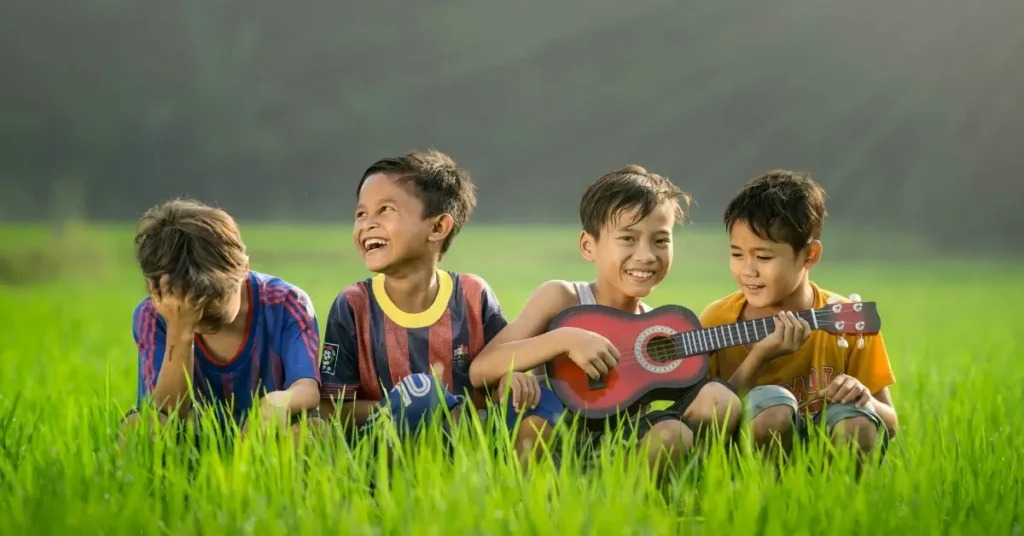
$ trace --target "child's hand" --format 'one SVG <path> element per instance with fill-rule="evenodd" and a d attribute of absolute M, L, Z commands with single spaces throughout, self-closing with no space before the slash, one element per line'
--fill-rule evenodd
<path fill-rule="evenodd" d="M 506 382 L 511 382 L 511 392 L 513 405 L 518 411 L 522 411 L 526 409 L 535 409 L 540 399 L 540 384 L 536 377 L 520 372 L 513 372 L 511 376 L 503 375 L 498 386 L 498 392 L 504 396 Z"/>
<path fill-rule="evenodd" d="M 596 380 L 604 376 L 618 363 L 620 356 L 618 349 L 605 337 L 587 330 L 576 328 L 562 328 L 570 339 L 566 346 L 569 350 L 568 357 L 580 367 L 591 378 Z"/>
<path fill-rule="evenodd" d="M 872 400 L 872 396 L 867 387 L 862 384 L 857 378 L 844 374 L 840 374 L 831 383 L 825 391 L 825 398 L 831 403 L 851 404 L 855 402 L 855 407 L 861 408 L 868 404 Z"/>
<path fill-rule="evenodd" d="M 156 310 L 168 325 L 191 332 L 195 331 L 202 316 L 206 298 L 194 299 L 190 297 L 184 297 L 174 293 L 169 284 L 169 276 L 165 274 L 161 278 L 157 289 L 152 281 L 147 284 L 152 302 Z"/>
<path fill-rule="evenodd" d="M 784 355 L 790 354 L 800 349 L 809 338 L 811 333 L 811 327 L 807 321 L 788 311 L 784 311 L 774 318 L 775 324 L 775 330 L 767 337 L 753 346 L 750 353 L 757 352 L 764 361 L 768 361 Z"/>

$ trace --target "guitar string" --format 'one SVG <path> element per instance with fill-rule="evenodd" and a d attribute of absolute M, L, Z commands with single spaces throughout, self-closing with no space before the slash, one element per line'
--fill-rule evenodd
<path fill-rule="evenodd" d="M 707 334 L 702 338 L 691 338 L 686 342 L 672 341 L 672 346 L 676 348 L 680 346 L 689 347 L 693 350 L 700 350 L 696 355 L 707 353 L 711 350 L 701 350 L 701 345 L 707 347 L 708 343 L 715 344 L 725 340 L 733 340 L 737 339 L 724 327 L 713 336 L 707 331 L 712 329 L 719 330 L 718 326 L 711 328 L 697 328 L 693 330 L 667 335 L 659 335 L 666 338 L 677 337 L 681 340 L 688 334 L 703 330 Z M 635 359 L 634 344 L 627 347 L 614 347 L 619 351 L 620 359 Z M 813 318 L 819 323 L 844 313 L 835 313 L 831 311 L 823 311 L 813 313 Z M 775 317 L 764 317 L 764 321 L 771 321 L 770 329 L 774 332 L 775 328 Z M 763 319 L 754 319 L 743 322 L 757 322 Z M 726 347 L 739 346 L 744 343 L 727 345 Z M 823 331 L 820 327 L 816 329 L 812 325 L 812 330 Z M 729 330 L 742 329 L 737 327 L 730 327 Z M 728 337 L 723 336 L 723 333 L 729 333 Z M 683 358 L 676 358 L 668 361 L 669 362 Z M 858 335 L 855 333 L 848 333 L 847 335 Z M 768 333 L 762 340 L 772 333 Z"/>

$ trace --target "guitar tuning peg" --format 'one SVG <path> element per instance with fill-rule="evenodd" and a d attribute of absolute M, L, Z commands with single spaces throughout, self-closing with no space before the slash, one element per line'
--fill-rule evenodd
<path fill-rule="evenodd" d="M 833 295 L 828 298 L 827 303 L 827 304 L 832 305 L 838 303 L 841 299 L 839 295 Z"/>
<path fill-rule="evenodd" d="M 857 349 L 863 349 L 865 345 L 864 340 L 862 335 L 858 335 L 857 340 Z"/>
<path fill-rule="evenodd" d="M 841 348 L 848 348 L 849 346 L 848 342 L 846 341 L 844 337 L 841 336 L 837 342 L 837 345 Z"/>
<path fill-rule="evenodd" d="M 852 293 L 851 295 L 850 293 L 849 299 L 853 302 L 859 302 L 862 300 L 861 299 L 860 295 L 856 293 Z"/>

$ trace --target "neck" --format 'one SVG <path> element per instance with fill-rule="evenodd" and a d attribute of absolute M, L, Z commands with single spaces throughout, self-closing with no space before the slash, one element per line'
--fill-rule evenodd
<path fill-rule="evenodd" d="M 385 274 L 384 283 L 384 288 L 391 301 L 401 310 L 408 313 L 419 313 L 427 310 L 434 301 L 438 293 L 439 287 L 436 262 L 426 266 L 421 265 L 415 269 L 393 274 L 391 273 Z"/>
<path fill-rule="evenodd" d="M 636 314 L 641 312 L 640 306 L 641 302 L 640 298 L 625 295 L 607 285 L 603 285 L 599 279 L 594 285 L 594 296 L 596 303 L 600 305 L 614 308 L 629 313 Z"/>
<path fill-rule="evenodd" d="M 246 327 L 249 312 L 251 305 L 248 286 L 250 283 L 248 276 L 242 283 L 240 289 L 240 304 L 239 311 L 234 320 L 230 325 L 230 329 L 240 331 L 244 331 Z"/>

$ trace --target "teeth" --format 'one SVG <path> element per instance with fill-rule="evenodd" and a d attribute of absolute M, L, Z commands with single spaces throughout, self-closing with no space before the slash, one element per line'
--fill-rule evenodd
<path fill-rule="evenodd" d="M 372 250 L 381 247 L 386 246 L 388 242 L 386 240 L 378 238 L 367 238 L 363 243 L 364 249 L 368 250 Z"/>
<path fill-rule="evenodd" d="M 631 276 L 641 279 L 646 279 L 652 277 L 655 273 L 652 271 L 628 270 L 627 269 L 626 273 Z"/>

